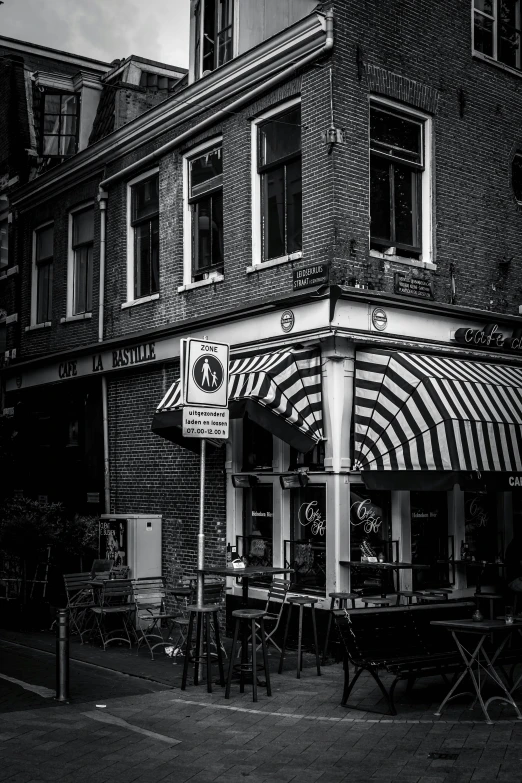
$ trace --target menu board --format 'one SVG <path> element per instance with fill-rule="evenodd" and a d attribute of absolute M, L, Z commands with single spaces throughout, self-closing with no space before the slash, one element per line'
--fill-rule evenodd
<path fill-rule="evenodd" d="M 108 519 L 100 521 L 100 558 L 112 561 L 115 567 L 127 565 L 127 520 Z"/>

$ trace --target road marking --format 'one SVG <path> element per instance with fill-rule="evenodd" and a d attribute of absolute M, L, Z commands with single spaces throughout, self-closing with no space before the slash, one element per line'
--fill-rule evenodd
<path fill-rule="evenodd" d="M 0 673 L 0 678 L 8 681 L 20 686 L 25 690 L 35 693 L 43 698 L 51 698 L 55 696 L 55 691 L 43 686 L 34 685 L 8 676 L 4 674 Z"/>
<path fill-rule="evenodd" d="M 93 720 L 108 724 L 120 726 L 145 736 L 149 738 L 159 740 L 173 745 L 182 743 L 181 741 L 168 736 L 151 731 L 129 723 L 123 719 L 106 712 L 88 711 L 90 712 L 82 712 L 81 714 Z"/>
<path fill-rule="evenodd" d="M 483 720 L 462 720 L 457 718 L 448 720 L 422 719 L 397 719 L 385 717 L 381 718 L 376 718 L 333 717 L 301 714 L 295 713 L 273 712 L 266 710 L 238 707 L 230 705 L 215 704 L 183 699 L 172 699 L 171 702 L 213 709 L 226 710 L 237 712 L 255 714 L 277 718 L 337 723 L 373 723 L 377 724 L 386 723 L 411 724 L 440 724 L 459 725 L 463 724 L 476 725 L 486 725 Z M 518 719 L 496 719 L 493 724 L 511 725 L 520 723 Z"/>

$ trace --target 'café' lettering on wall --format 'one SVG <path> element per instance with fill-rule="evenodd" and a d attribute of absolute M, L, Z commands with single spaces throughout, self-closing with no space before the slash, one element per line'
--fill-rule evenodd
<path fill-rule="evenodd" d="M 72 359 L 62 362 L 58 366 L 58 376 L 60 380 L 88 375 L 114 369 L 123 368 L 156 360 L 155 342 L 149 342 L 141 344 L 93 354 L 89 356 Z"/>
<path fill-rule="evenodd" d="M 494 323 L 488 325 L 482 329 L 463 328 L 457 329 L 454 336 L 456 341 L 463 344 L 475 347 L 493 348 L 510 350 L 518 352 L 522 352 L 522 327 L 514 329 L 512 335 L 508 338 L 501 332 L 498 324 Z"/>

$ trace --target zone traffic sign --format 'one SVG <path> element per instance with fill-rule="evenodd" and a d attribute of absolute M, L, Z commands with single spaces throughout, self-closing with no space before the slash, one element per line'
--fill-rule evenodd
<path fill-rule="evenodd" d="M 183 341 L 181 362 L 183 399 L 184 405 L 193 405 L 226 408 L 228 404 L 229 345 L 225 344 L 193 339 L 191 338 Z"/>

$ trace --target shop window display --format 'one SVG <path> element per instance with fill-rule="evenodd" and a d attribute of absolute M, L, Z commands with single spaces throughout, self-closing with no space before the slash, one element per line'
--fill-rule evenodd
<path fill-rule="evenodd" d="M 238 553 L 246 559 L 248 565 L 268 567 L 273 565 L 273 489 L 271 485 L 259 485 L 243 491 L 243 536 L 238 537 Z M 255 580 L 264 583 L 266 579 Z"/>
<path fill-rule="evenodd" d="M 449 584 L 448 566 L 437 562 L 448 558 L 454 551 L 453 542 L 449 540 L 448 535 L 447 492 L 410 492 L 411 523 L 411 551 L 412 563 L 431 565 L 429 569 L 413 570 L 413 589 L 421 589 Z"/>
<path fill-rule="evenodd" d="M 304 591 L 313 593 L 324 594 L 326 585 L 326 526 L 327 522 L 326 503 L 326 485 L 310 485 L 304 488 L 291 490 L 291 539 L 285 542 L 285 559 L 287 564 L 294 569 L 293 580 L 298 588 Z"/>
<path fill-rule="evenodd" d="M 379 557 L 381 554 L 386 561 L 397 559 L 396 542 L 391 541 L 391 493 L 386 491 L 379 491 L 369 490 L 363 485 L 352 485 L 350 495 L 350 561 L 360 561 L 363 554 Z M 361 589 L 364 594 L 371 593 L 380 588 L 381 578 L 373 568 L 352 568 L 351 575 L 351 589 Z M 386 571 L 385 579 L 392 578 Z"/>

